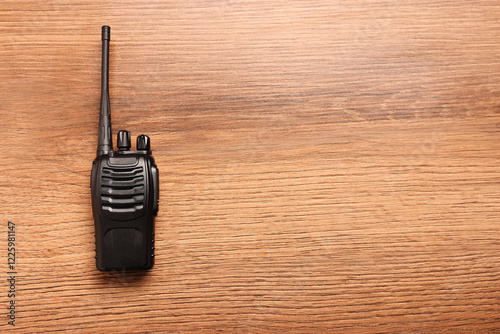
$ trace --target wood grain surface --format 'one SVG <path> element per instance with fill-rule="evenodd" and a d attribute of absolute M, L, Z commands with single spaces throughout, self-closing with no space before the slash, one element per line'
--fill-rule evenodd
<path fill-rule="evenodd" d="M 0 332 L 161 333 L 175 332 L 290 333 L 477 333 L 500 332 L 500 6 L 498 1 L 223 1 L 0 1 L 0 128 L 3 148 L 0 163 L 0 250 Z M 160 171 L 160 209 L 156 222 L 156 265 L 147 273 L 100 273 L 95 267 L 93 221 L 90 212 L 90 171 L 97 144 L 100 73 L 100 29 L 103 24 L 111 25 L 110 84 L 113 131 L 127 129 L 135 135 L 149 134 Z M 16 326 L 8 325 L 7 221 L 16 223 Z"/>

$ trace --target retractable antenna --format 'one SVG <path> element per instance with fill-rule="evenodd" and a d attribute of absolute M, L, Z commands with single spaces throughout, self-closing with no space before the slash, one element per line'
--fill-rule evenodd
<path fill-rule="evenodd" d="M 97 156 L 107 154 L 113 151 L 111 122 L 109 96 L 109 82 L 108 78 L 109 72 L 109 52 L 110 30 L 110 26 L 102 26 L 102 59 L 101 82 L 101 98 L 100 109 L 99 128 L 97 152 Z"/>

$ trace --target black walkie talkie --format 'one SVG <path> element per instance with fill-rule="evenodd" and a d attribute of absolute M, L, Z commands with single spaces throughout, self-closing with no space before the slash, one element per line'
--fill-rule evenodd
<path fill-rule="evenodd" d="M 97 268 L 104 271 L 109 270 L 140 270 L 152 268 L 154 261 L 154 218 L 158 212 L 159 189 L 159 175 L 154 159 L 151 154 L 149 137 L 143 134 L 137 137 L 137 151 L 130 151 L 131 143 L 129 131 L 119 131 L 117 138 L 118 151 L 113 151 L 108 82 L 110 26 L 102 26 L 102 56 L 101 99 L 97 155 L 93 163 L 91 175 L 91 196 L 92 210 L 95 223 L 96 256 Z"/>

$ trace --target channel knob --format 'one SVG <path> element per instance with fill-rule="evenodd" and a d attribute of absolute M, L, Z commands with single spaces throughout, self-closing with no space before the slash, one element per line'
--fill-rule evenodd
<path fill-rule="evenodd" d="M 146 135 L 141 135 L 137 137 L 137 146 L 136 144 L 137 150 L 150 150 L 150 138 Z"/>

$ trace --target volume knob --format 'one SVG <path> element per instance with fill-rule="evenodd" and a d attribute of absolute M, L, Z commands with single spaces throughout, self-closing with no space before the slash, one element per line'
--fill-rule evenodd
<path fill-rule="evenodd" d="M 123 131 L 119 131 L 117 137 L 117 146 L 119 149 L 120 150 L 129 150 L 131 146 L 130 132 L 129 131 L 121 130 Z"/>
<path fill-rule="evenodd" d="M 141 135 L 137 137 L 137 146 L 136 144 L 137 150 L 150 150 L 150 138 L 146 135 Z"/>

